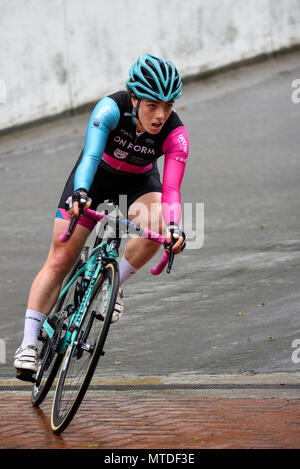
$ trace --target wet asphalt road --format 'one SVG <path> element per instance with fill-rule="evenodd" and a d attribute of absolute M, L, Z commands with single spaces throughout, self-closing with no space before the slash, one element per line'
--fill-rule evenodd
<path fill-rule="evenodd" d="M 125 318 L 111 329 L 99 372 L 108 375 L 161 375 L 181 373 L 246 373 L 299 372 L 299 365 L 292 360 L 292 342 L 300 337 L 300 288 L 299 180 L 300 174 L 299 141 L 300 105 L 291 102 L 291 82 L 300 76 L 300 52 L 221 74 L 186 85 L 183 97 L 176 107 L 190 134 L 190 156 L 182 188 L 183 202 L 204 204 L 204 247 L 195 249 L 192 241 L 182 255 L 177 257 L 172 273 L 154 277 L 149 273 L 150 264 L 128 282 L 125 289 L 126 305 Z M 0 338 L 6 347 L 5 363 L 0 365 L 1 378 L 15 377 L 12 367 L 13 355 L 22 338 L 25 307 L 31 282 L 47 256 L 56 208 L 64 182 L 82 147 L 89 114 L 81 114 L 0 138 L 0 163 L 2 215 L 0 238 L 1 299 L 0 308 L 1 319 Z"/>

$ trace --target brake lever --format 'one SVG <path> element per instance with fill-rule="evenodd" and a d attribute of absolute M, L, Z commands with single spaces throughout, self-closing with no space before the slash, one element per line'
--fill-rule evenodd
<path fill-rule="evenodd" d="M 79 213 L 78 218 L 75 214 L 73 217 L 69 225 L 68 232 L 67 231 L 67 235 L 69 238 L 72 234 L 76 223 L 79 219 L 82 214 L 83 216 L 84 210 L 84 205 L 80 203 L 79 204 Z"/>
<path fill-rule="evenodd" d="M 74 216 L 73 217 L 69 225 L 68 232 L 67 231 L 67 235 L 69 238 L 72 234 L 74 229 L 74 227 L 76 223 L 79 218 L 80 217 Z"/>
<path fill-rule="evenodd" d="M 167 273 L 170 273 L 171 271 L 172 266 L 174 259 L 174 253 L 172 249 L 169 256 L 169 259 L 167 269 Z"/>
<path fill-rule="evenodd" d="M 172 249 L 176 242 L 176 240 L 172 240 L 171 243 L 165 243 L 165 249 L 168 248 L 169 248 L 169 258 L 166 272 L 169 273 L 171 272 L 172 264 L 173 266 L 174 257 L 174 253 L 173 249 Z"/>

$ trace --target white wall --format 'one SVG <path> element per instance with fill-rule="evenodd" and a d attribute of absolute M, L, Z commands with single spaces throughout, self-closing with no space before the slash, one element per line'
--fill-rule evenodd
<path fill-rule="evenodd" d="M 300 43 L 300 0 L 91 0 L 0 0 L 0 80 L 2 84 L 2 99 L 0 103 L 0 130 L 59 113 L 99 99 L 104 95 L 123 87 L 131 64 L 138 56 L 148 52 L 164 56 L 175 62 L 184 76 L 195 74 Z M 3 93 L 3 82 L 6 89 Z"/>

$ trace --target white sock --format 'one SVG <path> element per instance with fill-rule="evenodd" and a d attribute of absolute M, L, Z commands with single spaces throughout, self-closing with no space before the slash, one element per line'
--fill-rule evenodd
<path fill-rule="evenodd" d="M 123 256 L 119 264 L 119 282 L 121 286 L 125 281 L 126 281 L 134 274 L 139 270 L 130 265 L 127 261 L 124 256 Z"/>
<path fill-rule="evenodd" d="M 32 344 L 38 345 L 38 335 L 41 327 L 45 320 L 47 316 L 44 314 L 34 310 L 28 309 L 27 308 L 25 317 L 24 334 L 23 340 L 21 346 Z"/>

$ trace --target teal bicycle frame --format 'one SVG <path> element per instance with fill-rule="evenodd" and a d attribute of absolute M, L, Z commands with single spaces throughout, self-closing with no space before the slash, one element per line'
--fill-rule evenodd
<path fill-rule="evenodd" d="M 89 303 L 90 296 L 95 283 L 98 278 L 103 265 L 103 259 L 110 260 L 116 260 L 118 254 L 117 249 L 110 247 L 105 240 L 104 242 L 93 248 L 88 260 L 76 273 L 62 290 L 59 295 L 58 302 L 64 296 L 80 275 L 83 275 L 83 280 L 84 282 L 83 287 L 85 291 L 84 295 L 79 305 L 78 310 L 71 314 L 66 333 L 60 340 L 58 346 L 57 353 L 64 354 L 68 345 L 73 346 L 77 337 L 77 333 L 80 327 L 82 319 Z M 49 322 L 47 317 L 43 325 L 43 328 L 51 340 L 54 335 L 55 331 Z"/>

